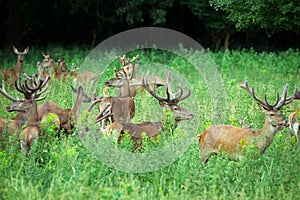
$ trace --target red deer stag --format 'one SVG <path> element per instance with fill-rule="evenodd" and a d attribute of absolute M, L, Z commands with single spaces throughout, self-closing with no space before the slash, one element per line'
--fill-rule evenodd
<path fill-rule="evenodd" d="M 281 100 L 279 102 L 279 95 L 277 92 L 277 101 L 273 104 L 269 104 L 265 95 L 265 102 L 257 97 L 254 91 L 254 86 L 251 90 L 248 85 L 248 81 L 246 81 L 244 85 L 240 86 L 247 91 L 256 101 L 261 109 L 266 113 L 266 119 L 263 128 L 259 130 L 255 130 L 247 128 L 243 128 L 227 125 L 218 125 L 212 126 L 207 129 L 201 134 L 199 135 L 199 139 L 200 157 L 203 162 L 206 163 L 212 154 L 218 154 L 220 150 L 225 154 L 232 160 L 237 161 L 243 158 L 242 147 L 244 145 L 253 144 L 257 146 L 258 152 L 261 156 L 270 145 L 272 141 L 275 134 L 282 129 L 287 126 L 287 120 L 281 115 L 280 109 L 293 101 L 293 96 L 287 98 L 288 84 L 284 88 Z"/>
<path fill-rule="evenodd" d="M 9 81 L 9 85 L 12 86 L 14 86 L 15 82 L 16 81 L 18 80 L 21 72 L 22 72 L 23 66 L 25 64 L 23 64 L 25 56 L 28 52 L 29 51 L 29 47 L 27 47 L 23 52 L 19 52 L 13 45 L 13 50 L 14 52 L 17 56 L 18 58 L 15 67 L 14 67 L 11 69 L 4 69 L 0 70 L 4 77 L 4 81 L 6 82 Z"/>
<path fill-rule="evenodd" d="M 33 140 L 37 139 L 41 133 L 40 128 L 40 122 L 38 119 L 38 115 L 36 102 L 45 99 L 47 95 L 40 97 L 46 90 L 48 86 L 49 76 L 44 80 L 32 81 L 31 80 L 29 84 L 27 78 L 23 84 L 21 81 L 16 82 L 16 89 L 20 92 L 24 94 L 24 99 L 17 99 L 10 96 L 6 93 L 5 94 L 6 97 L 13 101 L 13 103 L 7 107 L 7 111 L 10 112 L 14 111 L 21 112 L 25 112 L 25 119 L 27 123 L 25 127 L 21 132 L 21 146 L 24 150 L 26 155 L 31 144 Z"/>
<path fill-rule="evenodd" d="M 128 81 L 126 72 L 122 71 L 124 72 L 120 75 L 120 79 L 121 80 L 116 83 L 114 83 L 116 87 L 120 87 L 122 92 L 121 93 L 122 96 L 116 97 L 111 97 L 113 96 L 103 98 L 101 102 L 99 104 L 99 111 L 100 113 L 107 112 L 108 109 L 110 113 L 114 114 L 109 117 L 108 117 L 103 120 L 101 120 L 102 128 L 103 129 L 107 128 L 106 127 L 107 122 L 111 123 L 116 122 L 130 122 L 130 120 L 134 117 L 135 111 L 135 106 L 134 99 L 130 96 L 131 92 L 131 88 L 129 85 L 129 81 Z"/>
<path fill-rule="evenodd" d="M 159 96 L 156 92 L 156 84 L 152 90 L 149 84 L 149 73 L 142 79 L 145 89 L 155 98 L 159 101 L 160 106 L 164 108 L 168 108 L 172 111 L 173 115 L 174 123 L 174 128 L 176 128 L 178 123 L 183 120 L 189 120 L 195 117 L 194 115 L 188 111 L 180 107 L 178 103 L 183 100 L 190 96 L 191 92 L 190 90 L 185 94 L 183 94 L 183 82 L 181 79 L 179 91 L 175 93 L 172 92 L 172 78 L 170 72 L 166 70 L 166 74 L 168 78 L 166 84 L 165 83 L 166 89 L 166 93 L 167 97 L 166 98 Z M 145 133 L 150 138 L 155 138 L 159 135 L 161 131 L 164 131 L 165 119 L 157 122 L 145 122 L 137 124 L 127 123 L 115 122 L 106 127 L 105 131 L 107 135 L 117 133 L 118 137 L 118 143 L 122 140 L 123 135 L 128 131 L 128 133 L 135 144 L 134 151 L 142 145 L 142 134 Z M 113 115 L 115 113 L 106 112 L 102 112 L 96 119 L 96 123 L 102 120 L 107 116 Z"/>

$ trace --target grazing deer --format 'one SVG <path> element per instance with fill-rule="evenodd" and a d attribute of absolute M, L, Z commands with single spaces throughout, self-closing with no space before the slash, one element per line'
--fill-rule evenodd
<path fill-rule="evenodd" d="M 23 52 L 19 52 L 13 45 L 13 50 L 14 52 L 17 56 L 18 58 L 15 67 L 14 67 L 11 69 L 4 69 L 0 70 L 0 71 L 3 75 L 4 76 L 4 80 L 5 82 L 10 81 L 9 84 L 10 86 L 14 86 L 16 80 L 17 81 L 19 78 L 20 74 L 22 71 L 23 67 L 23 63 L 25 56 L 28 52 L 29 51 L 29 47 L 27 47 Z"/>
<path fill-rule="evenodd" d="M 181 80 L 179 91 L 174 94 L 172 91 L 172 79 L 169 71 L 165 71 L 168 78 L 166 84 L 165 83 L 167 96 L 166 98 L 159 96 L 156 92 L 156 84 L 152 90 L 149 84 L 149 73 L 142 79 L 145 89 L 155 98 L 159 101 L 160 106 L 164 108 L 168 108 L 172 111 L 173 115 L 174 123 L 174 128 L 176 128 L 178 123 L 183 120 L 189 120 L 195 117 L 194 115 L 188 111 L 180 107 L 178 103 L 183 100 L 190 96 L 191 92 L 190 90 L 185 94 L 183 94 L 183 81 Z M 155 138 L 159 135 L 161 131 L 164 131 L 165 121 L 166 120 L 162 120 L 157 122 L 145 122 L 137 124 L 127 123 L 115 122 L 106 127 L 104 131 L 107 135 L 117 133 L 118 137 L 118 141 L 119 143 L 123 136 L 128 130 L 128 133 L 135 144 L 134 151 L 142 145 L 142 134 L 145 133 L 150 138 Z M 96 123 L 106 118 L 107 116 L 114 115 L 114 113 L 104 111 L 98 115 L 96 119 Z"/>
<path fill-rule="evenodd" d="M 259 130 L 255 130 L 247 128 L 243 128 L 227 125 L 218 125 L 212 126 L 205 130 L 203 133 L 199 135 L 199 139 L 200 157 L 205 164 L 212 154 L 218 154 L 220 150 L 225 154 L 229 156 L 229 159 L 237 161 L 243 158 L 242 149 L 243 145 L 251 144 L 255 144 L 257 147 L 259 155 L 262 155 L 265 151 L 270 145 L 272 141 L 275 134 L 276 133 L 288 125 L 286 120 L 280 112 L 280 109 L 293 101 L 293 95 L 287 99 L 288 84 L 284 88 L 281 100 L 279 102 L 279 95 L 277 92 L 277 101 L 273 104 L 269 104 L 265 96 L 265 102 L 257 97 L 254 91 L 254 86 L 251 90 L 248 85 L 248 81 L 246 81 L 244 85 L 240 86 L 247 91 L 256 101 L 261 109 L 266 115 L 266 119 L 263 127 Z"/>
<path fill-rule="evenodd" d="M 288 118 L 290 131 L 292 136 L 295 136 L 296 137 L 296 141 L 299 142 L 300 126 L 299 122 L 300 116 L 300 110 L 298 110 L 290 114 Z"/>
<path fill-rule="evenodd" d="M 79 86 L 78 90 L 72 87 L 73 92 L 77 94 L 76 102 L 75 103 L 72 109 L 63 109 L 56 104 L 56 103 L 49 101 L 44 103 L 39 106 L 38 107 L 39 120 L 44 121 L 46 121 L 48 113 L 54 114 L 59 118 L 60 128 L 61 129 L 63 130 L 67 133 L 72 133 L 73 130 L 76 126 L 77 118 L 78 116 L 83 102 L 90 102 L 91 100 L 84 92 L 82 86 Z"/>
<path fill-rule="evenodd" d="M 21 81 L 16 82 L 16 89 L 20 92 L 24 94 L 24 99 L 18 99 L 14 98 L 9 95 L 4 91 L 1 92 L 9 99 L 13 101 L 13 103 L 7 107 L 7 111 L 10 112 L 14 111 L 21 112 L 25 112 L 25 119 L 27 123 L 25 127 L 21 132 L 21 146 L 24 150 L 26 155 L 28 153 L 28 149 L 30 146 L 33 140 L 37 139 L 41 133 L 40 128 L 40 122 L 38 119 L 38 115 L 36 102 L 45 99 L 47 95 L 40 97 L 46 90 L 48 86 L 49 76 L 44 80 L 39 79 L 37 82 L 33 76 L 34 81 L 30 81 L 29 84 L 27 78 L 23 84 Z"/>

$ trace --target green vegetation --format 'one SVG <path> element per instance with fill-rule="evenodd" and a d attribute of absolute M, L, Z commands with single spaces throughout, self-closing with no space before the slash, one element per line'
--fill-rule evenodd
<path fill-rule="evenodd" d="M 46 132 L 32 147 L 29 156 L 25 156 L 19 149 L 16 136 L 12 136 L 0 147 L 0 199 L 153 199 L 295 199 L 299 198 L 300 186 L 300 175 L 298 167 L 300 163 L 300 148 L 291 137 L 288 129 L 281 130 L 275 137 L 273 142 L 262 157 L 257 157 L 255 149 L 250 146 L 246 153 L 246 159 L 239 162 L 233 162 L 221 156 L 213 156 L 207 164 L 202 164 L 199 159 L 199 153 L 198 142 L 196 137 L 183 155 L 174 162 L 158 171 L 143 173 L 127 173 L 108 167 L 93 156 L 76 135 L 56 137 L 50 123 L 49 127 L 43 127 Z M 292 50 L 276 53 L 258 53 L 250 49 L 249 51 L 230 51 L 214 53 L 208 52 L 214 62 L 223 80 L 226 96 L 224 123 L 238 125 L 238 121 L 247 116 L 248 123 L 254 122 L 254 129 L 262 128 L 265 116 L 260 110 L 254 100 L 237 85 L 248 79 L 250 86 L 254 85 L 258 96 L 262 97 L 265 92 L 270 100 L 275 100 L 276 92 L 281 92 L 285 84 L 289 84 L 289 95 L 293 92 L 294 88 L 300 86 L 300 51 Z M 191 88 L 193 93 L 188 103 L 182 102 L 183 107 L 193 112 L 198 109 L 196 116 L 198 128 L 194 135 L 200 134 L 208 126 L 219 121 L 212 118 L 214 110 L 213 102 L 218 100 L 211 98 L 208 92 L 210 86 L 205 84 L 204 78 L 198 75 L 186 60 L 167 52 L 152 51 L 148 52 L 131 52 L 131 56 L 138 53 L 142 61 L 139 67 L 148 66 L 154 63 L 161 63 L 168 66 L 175 72 L 179 72 Z M 71 108 L 73 102 L 71 97 L 73 93 L 70 87 L 72 80 L 62 83 L 53 80 L 49 88 L 49 94 L 46 100 L 56 101 L 62 108 Z M 49 52 L 57 58 L 64 57 L 68 68 L 74 62 L 78 67 L 83 61 L 89 50 L 80 48 L 68 49 L 53 47 Z M 42 60 L 41 52 L 45 49 L 31 49 L 25 60 L 24 71 L 30 74 L 37 73 L 36 62 Z M 10 51 L 0 53 L 1 68 L 14 66 L 17 57 Z M 143 98 L 137 98 L 135 122 L 151 120 L 140 113 L 147 112 Z M 1 117 L 14 117 L 16 113 L 7 113 L 6 107 L 11 102 L 1 95 L 0 99 L 1 105 L 0 109 Z M 286 117 L 293 111 L 300 108 L 300 101 L 295 101 L 291 104 L 283 108 L 282 112 Z M 113 76 L 111 67 L 105 71 L 104 78 Z M 100 81 L 96 94 L 101 94 L 103 85 Z M 208 70 L 209 65 L 203 67 L 203 63 L 198 63 L 201 68 Z M 153 106 L 157 101 L 148 101 L 149 105 Z M 147 141 L 157 147 L 154 141 Z M 196 103 L 197 109 L 190 107 Z M 118 68 L 116 64 L 112 63 L 113 68 Z M 140 96 L 149 94 L 139 92 Z M 217 83 L 221 80 L 212 80 Z"/>

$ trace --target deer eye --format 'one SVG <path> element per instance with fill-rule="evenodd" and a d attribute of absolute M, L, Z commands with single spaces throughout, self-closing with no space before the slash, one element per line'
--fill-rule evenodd
<path fill-rule="evenodd" d="M 173 109 L 175 111 L 179 110 L 180 109 L 176 106 L 174 106 Z"/>

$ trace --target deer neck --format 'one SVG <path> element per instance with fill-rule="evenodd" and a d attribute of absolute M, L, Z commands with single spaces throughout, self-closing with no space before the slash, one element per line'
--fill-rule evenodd
<path fill-rule="evenodd" d="M 55 70 L 55 75 L 60 76 L 62 73 L 62 67 L 60 64 Z"/>
<path fill-rule="evenodd" d="M 80 112 L 83 100 L 82 93 L 78 93 L 75 104 L 74 105 L 71 111 L 75 118 L 75 120 L 76 120 L 79 113 Z"/>
<path fill-rule="evenodd" d="M 257 131 L 257 137 L 256 135 L 258 146 L 258 147 L 260 155 L 262 155 L 267 148 L 269 147 L 272 142 L 274 136 L 278 130 L 269 122 L 268 117 L 267 117 L 264 124 L 263 128 Z"/>
<path fill-rule="evenodd" d="M 25 112 L 25 117 L 28 124 L 29 125 L 37 125 L 39 124 L 38 115 L 37 109 L 37 105 L 35 100 L 33 100 L 31 108 Z"/>
<path fill-rule="evenodd" d="M 260 129 L 261 134 L 267 135 L 274 136 L 277 131 L 278 133 L 278 129 L 277 127 L 272 125 L 271 121 L 268 117 L 268 115 L 265 120 L 265 121 L 264 125 L 262 129 Z"/>
<path fill-rule="evenodd" d="M 18 79 L 19 77 L 19 76 L 22 71 L 23 67 L 23 61 L 22 61 L 18 59 L 16 64 L 14 68 L 13 69 L 13 70 L 15 73 L 17 77 Z"/>
<path fill-rule="evenodd" d="M 25 122 L 26 121 L 25 118 L 25 113 L 22 112 L 18 112 L 16 116 L 14 116 L 16 117 L 12 119 L 16 121 L 14 122 L 18 125 L 17 126 L 21 127 Z"/>

